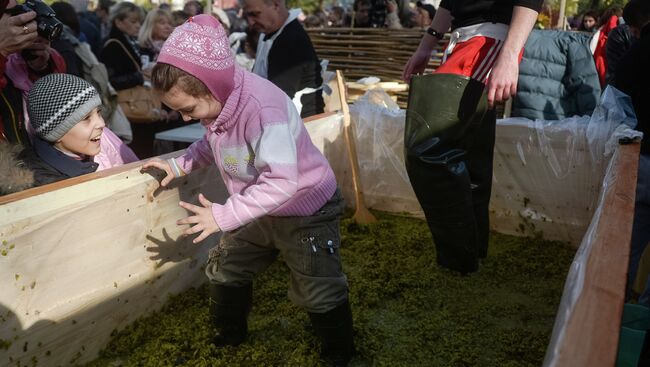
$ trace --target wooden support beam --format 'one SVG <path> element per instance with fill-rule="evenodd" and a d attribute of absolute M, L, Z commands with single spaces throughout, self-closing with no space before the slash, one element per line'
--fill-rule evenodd
<path fill-rule="evenodd" d="M 567 292 L 573 295 L 578 294 L 564 327 L 555 358 L 547 356 L 545 365 L 573 367 L 577 366 L 604 367 L 615 366 L 625 293 L 635 198 L 636 184 L 640 144 L 620 145 L 612 168 L 605 180 L 606 191 L 601 202 L 600 215 L 591 228 L 593 232 L 587 243 L 583 242 L 580 252 L 587 251 L 588 260 L 584 269 L 584 276 L 578 279 L 573 289 L 565 289 L 564 300 L 568 301 Z"/>

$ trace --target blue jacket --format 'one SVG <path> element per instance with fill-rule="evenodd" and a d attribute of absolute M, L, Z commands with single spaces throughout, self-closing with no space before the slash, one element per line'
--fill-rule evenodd
<path fill-rule="evenodd" d="M 590 115 L 598 102 L 601 92 L 598 76 L 592 54 L 589 49 L 589 40 L 591 35 L 580 32 L 575 32 L 535 30 L 531 32 L 525 47 L 523 59 L 520 65 L 520 70 L 517 94 L 514 99 L 511 117 L 525 117 L 531 119 L 558 120 L 577 115 Z"/>

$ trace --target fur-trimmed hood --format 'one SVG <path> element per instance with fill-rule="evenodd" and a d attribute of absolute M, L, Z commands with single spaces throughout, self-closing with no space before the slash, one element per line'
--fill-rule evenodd
<path fill-rule="evenodd" d="M 25 167 L 22 161 L 17 158 L 23 147 L 22 145 L 0 141 L 0 173 L 0 196 L 24 190 L 34 186 L 34 175 L 32 171 Z"/>

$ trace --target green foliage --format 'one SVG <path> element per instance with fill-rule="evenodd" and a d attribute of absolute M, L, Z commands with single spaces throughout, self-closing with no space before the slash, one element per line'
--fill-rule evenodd
<path fill-rule="evenodd" d="M 628 0 L 578 0 L 578 8 L 579 14 L 581 14 L 588 10 L 593 9 L 601 12 L 611 6 L 617 5 L 623 8 L 626 3 L 627 5 Z"/>
<path fill-rule="evenodd" d="M 316 0 L 286 0 L 286 4 L 288 8 L 301 8 L 305 14 L 313 14 L 313 12 L 319 8 L 322 1 Z"/>
<path fill-rule="evenodd" d="M 370 226 L 360 226 L 347 219 L 341 223 L 344 268 L 349 280 L 358 355 L 351 366 L 541 366 L 561 296 L 564 282 L 574 251 L 562 243 L 495 234 L 491 235 L 489 257 L 482 262 L 480 272 L 465 276 L 437 267 L 434 248 L 425 221 L 380 213 L 376 213 L 380 221 Z M 318 341 L 307 329 L 308 319 L 306 313 L 290 303 L 286 297 L 288 271 L 286 267 L 278 260 L 255 283 L 254 305 L 250 318 L 250 335 L 248 341 L 236 348 L 216 349 L 211 343 L 206 286 L 172 297 L 161 311 L 139 320 L 116 335 L 99 358 L 88 366 L 167 366 L 180 365 L 203 366 L 318 366 Z"/>

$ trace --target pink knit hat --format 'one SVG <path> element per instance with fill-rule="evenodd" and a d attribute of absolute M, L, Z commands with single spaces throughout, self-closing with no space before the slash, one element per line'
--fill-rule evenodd
<path fill-rule="evenodd" d="M 227 35 L 218 20 L 209 15 L 202 14 L 192 17 L 182 25 L 177 27 L 163 45 L 157 61 L 177 67 L 202 81 L 217 99 L 224 105 L 234 86 L 234 58 L 231 52 Z"/>

